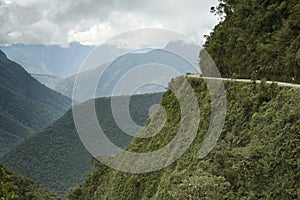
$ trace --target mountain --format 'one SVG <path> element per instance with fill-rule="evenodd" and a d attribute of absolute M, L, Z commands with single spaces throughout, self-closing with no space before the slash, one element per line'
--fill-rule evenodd
<path fill-rule="evenodd" d="M 0 49 L 5 52 L 10 59 L 14 60 L 19 63 L 25 68 L 27 72 L 37 74 L 45 74 L 61 76 L 68 76 L 76 72 L 79 67 L 81 63 L 88 54 L 93 48 L 93 46 L 86 46 L 76 43 L 72 43 L 67 47 L 62 47 L 58 45 L 37 45 L 15 44 L 8 46 L 1 46 Z"/>
<path fill-rule="evenodd" d="M 33 135 L 28 138 L 11 151 L 1 158 L 0 162 L 11 169 L 28 177 L 33 180 L 62 195 L 71 187 L 83 180 L 87 173 L 91 168 L 90 161 L 92 157 L 83 145 L 74 126 L 74 122 L 71 109 L 53 124 L 41 132 Z M 123 132 L 114 121 L 111 109 L 111 98 L 100 98 L 96 100 L 96 108 L 98 119 L 102 127 L 106 134 L 114 143 L 122 148 L 128 144 L 132 138 Z M 153 104 L 158 104 L 162 96 L 161 92 L 156 94 L 149 94 L 132 96 L 130 100 L 130 113 L 133 120 L 142 127 L 144 125 L 149 116 L 149 109 Z M 116 100 L 121 100 L 126 97 L 114 97 Z M 86 106 L 91 100 L 78 106 Z"/>
<path fill-rule="evenodd" d="M 64 77 L 68 77 L 77 72 L 85 58 L 93 51 L 97 51 L 97 57 L 90 59 L 91 65 L 95 65 L 97 62 L 96 66 L 113 60 L 113 58 L 126 50 L 117 46 L 113 45 L 105 44 L 99 46 L 94 50 L 95 46 L 82 45 L 78 43 L 72 43 L 68 46 L 64 47 L 57 45 L 42 45 L 20 44 L 15 44 L 8 46 L 0 46 L 0 49 L 6 53 L 9 58 L 21 64 L 25 68 L 27 72 L 34 74 L 44 74 L 57 76 Z"/>
<path fill-rule="evenodd" d="M 59 82 L 54 89 L 71 98 L 72 96 L 75 80 L 77 77 L 78 82 L 75 87 L 77 91 L 80 91 L 80 96 L 74 97 L 76 101 L 82 102 L 93 97 L 95 86 L 96 83 L 97 87 L 95 97 L 100 97 L 111 96 L 116 85 L 123 75 L 130 75 L 130 71 L 135 69 L 138 67 L 145 67 L 143 71 L 141 70 L 137 72 L 140 74 L 131 74 L 131 81 L 123 84 L 133 85 L 142 82 L 148 78 L 150 73 L 154 74 L 157 73 L 161 75 L 157 77 L 157 81 L 159 81 L 165 85 L 167 85 L 170 79 L 180 75 L 184 75 L 187 73 L 199 73 L 199 67 L 194 66 L 198 59 L 193 59 L 195 63 L 190 63 L 190 61 L 195 55 L 199 53 L 199 47 L 189 45 L 183 46 L 183 42 L 172 42 L 176 44 L 169 43 L 168 49 L 154 49 L 143 52 L 132 51 L 117 58 L 111 63 L 104 64 L 94 69 L 85 71 L 67 78 Z M 152 93 L 166 91 L 162 86 L 148 86 L 147 88 L 142 88 L 138 91 L 140 94 L 147 93 Z M 189 58 L 186 57 L 179 52 L 194 52 Z M 130 95 L 130 91 L 123 90 L 118 93 L 118 95 Z M 170 68 L 168 72 L 164 71 L 163 66 L 167 66 Z"/>
<path fill-rule="evenodd" d="M 200 118 L 198 131 L 194 140 L 187 150 L 180 158 L 170 165 L 159 170 L 146 173 L 133 173 L 123 172 L 106 166 L 98 161 L 93 161 L 93 169 L 82 183 L 75 187 L 69 192 L 68 199 L 72 200 L 79 199 L 110 199 L 114 200 L 137 199 L 251 199 L 299 199 L 300 178 L 300 167 L 299 163 L 300 153 L 299 143 L 300 139 L 300 107 L 299 100 L 300 90 L 295 88 L 280 87 L 275 84 L 267 84 L 264 79 L 260 84 L 225 81 L 227 105 L 225 124 L 219 139 L 211 152 L 205 158 L 199 157 L 199 151 L 202 147 L 204 139 L 211 122 L 211 101 L 210 94 L 203 79 L 189 78 L 189 82 L 194 89 L 200 105 Z M 145 139 L 136 138 L 125 148 L 130 152 L 144 153 L 159 150 L 172 142 L 178 133 L 182 116 L 181 107 L 177 98 L 169 89 L 163 96 L 161 104 L 167 115 L 167 120 L 162 129 L 156 134 L 158 125 L 164 120 L 158 113 L 154 114 L 141 132 L 136 134 L 151 133 L 156 133 L 153 137 Z M 191 97 L 186 93 L 186 87 L 181 78 L 177 78 L 171 82 L 169 87 L 173 89 L 172 84 L 178 85 L 181 92 L 181 98 L 187 98 L 186 104 L 192 104 L 187 100 Z M 117 157 L 118 166 L 126 166 L 134 169 L 138 166 L 144 166 L 142 161 L 130 161 Z M 176 154 L 176 148 L 171 153 L 158 158 L 154 158 L 149 165 L 154 165 L 161 162 L 164 157 L 171 161 Z M 195 123 L 197 122 L 188 120 L 182 123 Z M 215 101 L 216 106 L 223 102 Z"/>
<path fill-rule="evenodd" d="M 70 98 L 72 98 L 73 90 L 76 78 L 76 77 L 80 77 L 80 81 L 81 79 L 83 83 L 84 81 L 84 86 L 81 87 L 85 87 L 89 92 L 92 87 L 93 89 L 93 84 L 94 82 L 100 75 L 106 67 L 109 64 L 104 64 L 94 69 L 89 70 L 82 72 L 77 75 L 76 74 L 69 77 L 63 79 L 59 81 L 56 85 L 54 89 L 64 95 Z M 103 97 L 108 95 L 103 94 L 105 95 L 99 95 L 95 97 Z M 87 100 L 87 99 L 88 98 L 84 99 Z"/>
<path fill-rule="evenodd" d="M 210 105 L 224 105 L 223 103 L 210 98 L 211 91 L 207 85 L 211 80 L 196 78 L 188 78 L 197 95 L 200 107 L 200 121 L 196 137 L 185 153 L 173 163 L 159 170 L 146 173 L 133 173 L 123 172 L 109 167 L 94 159 L 93 164 L 93 169 L 82 183 L 75 187 L 69 192 L 68 199 L 119 199 L 219 199 L 299 199 L 300 155 L 300 119 L 299 88 L 289 87 L 280 87 L 276 84 L 267 84 L 264 78 L 258 85 L 254 79 L 265 77 L 272 80 L 283 81 L 289 81 L 293 75 L 299 83 L 299 44 L 300 6 L 299 1 L 264 1 L 260 0 L 244 1 L 221 0 L 217 7 L 212 7 L 210 11 L 219 16 L 220 22 L 206 39 L 205 49 L 213 59 L 224 77 L 231 77 L 252 78 L 252 83 L 225 81 L 227 107 L 225 123 L 220 136 L 212 151 L 206 156 L 202 156 L 202 148 L 213 143 L 206 134 L 210 125 L 214 120 L 210 114 L 217 111 Z M 191 94 L 185 94 L 187 88 L 182 83 L 180 78 L 176 78 L 169 84 L 176 84 L 180 86 L 182 98 L 187 98 L 186 104 L 180 106 L 178 98 L 169 89 L 163 96 L 161 104 L 167 114 L 167 118 L 163 128 L 156 134 L 157 128 L 164 119 L 158 114 L 154 114 L 149 120 L 150 122 L 137 134 L 156 133 L 153 137 L 145 139 L 136 138 L 131 141 L 126 150 L 139 153 L 156 152 L 166 146 L 175 150 L 158 158 L 151 159 L 149 164 L 143 158 L 129 162 L 121 157 L 110 162 L 119 166 L 135 170 L 137 165 L 145 168 L 161 164 L 165 164 L 164 160 L 176 159 L 178 149 L 170 143 L 176 138 L 181 122 L 198 124 L 197 120 L 182 118 L 181 108 L 191 104 L 188 100 Z M 209 72 L 211 65 L 207 64 L 207 53 L 203 50 L 200 54 L 200 65 Z M 184 133 L 189 134 L 189 126 Z M 107 158 L 99 154 L 98 158 Z M 185 137 L 180 141 L 185 142 Z"/>
<path fill-rule="evenodd" d="M 32 73 L 31 75 L 40 82 L 46 86 L 57 91 L 58 92 L 72 98 L 73 88 L 76 76 L 81 80 L 80 87 L 85 89 L 81 92 L 87 95 L 81 102 L 91 98 L 88 94 L 93 87 L 95 82 L 105 70 L 107 67 L 110 68 L 104 75 L 105 83 L 102 82 L 98 87 L 96 97 L 110 96 L 113 86 L 116 82 L 115 73 L 119 79 L 121 74 L 127 72 L 140 65 L 148 64 L 152 61 L 152 66 L 148 66 L 154 68 L 154 63 L 162 64 L 170 67 L 178 71 L 178 75 L 183 75 L 189 72 L 195 73 L 199 72 L 198 67 L 193 68 L 191 65 L 197 65 L 198 61 L 198 55 L 201 47 L 195 44 L 179 40 L 171 41 L 162 49 L 144 48 L 130 51 L 127 49 L 117 47 L 113 45 L 101 45 L 94 49 L 89 55 L 85 61 L 83 69 L 79 69 L 79 65 L 76 67 L 71 67 L 73 70 L 70 76 L 64 77 L 53 75 L 57 72 L 44 72 L 41 74 Z M 164 91 L 164 88 L 155 86 L 141 89 L 138 93 L 151 93 Z M 17 51 L 22 51 L 19 49 L 27 49 L 26 52 L 31 50 L 30 45 L 14 45 L 6 48 L 9 53 L 14 49 Z M 64 51 L 69 51 L 80 44 L 72 43 L 70 47 L 66 47 Z M 135 77 L 136 83 L 144 79 L 144 76 L 149 74 L 145 72 L 143 76 Z M 46 52 L 56 48 L 62 48 L 57 46 L 47 46 L 48 50 Z M 60 62 L 65 59 L 70 60 L 69 56 L 59 58 Z M 57 60 L 55 55 L 49 55 L 52 56 L 51 62 Z M 165 85 L 170 78 L 166 78 Z M 80 54 L 87 56 L 84 52 Z M 120 95 L 129 94 L 125 92 Z M 40 59 L 44 59 L 41 56 Z M 68 65 L 66 68 L 70 68 Z"/>
<path fill-rule="evenodd" d="M 171 41 L 165 46 L 164 50 L 166 50 L 175 53 L 194 64 L 197 66 L 198 66 L 199 60 L 199 53 L 201 50 L 203 48 L 199 45 L 198 45 L 195 43 L 188 42 L 180 40 L 173 40 L 175 41 Z"/>
<path fill-rule="evenodd" d="M 0 186 L 0 199 L 7 200 L 30 200 L 34 199 L 45 200 L 57 200 L 59 199 L 55 193 L 51 192 L 44 188 L 39 185 L 36 184 L 22 175 L 12 172 L 6 168 L 4 166 L 0 165 L 0 175 L 1 179 Z"/>
<path fill-rule="evenodd" d="M 18 64 L 8 59 L 4 53 L 0 50 L 0 90 L 1 94 L 0 101 L 0 156 L 7 152 L 32 133 L 38 131 L 40 131 L 52 123 L 57 119 L 70 107 L 71 101 L 70 99 L 44 86 L 33 78 Z"/>
<path fill-rule="evenodd" d="M 217 15 L 221 15 L 224 19 L 218 24 L 207 38 L 205 48 L 217 65 L 223 77 L 229 77 L 233 76 L 243 78 L 261 78 L 265 77 L 269 80 L 274 80 L 287 82 L 291 81 L 291 77 L 294 77 L 296 82 L 300 83 L 300 38 L 299 34 L 300 26 L 300 4 L 298 0 L 268 1 L 254 0 L 250 2 L 246 1 L 237 1 L 225 0 L 216 7 L 212 7 L 212 11 Z"/>
<path fill-rule="evenodd" d="M 47 87 L 53 90 L 55 90 L 56 87 L 59 82 L 63 80 L 63 78 L 58 76 L 51 75 L 45 74 L 31 74 L 31 76 Z"/>

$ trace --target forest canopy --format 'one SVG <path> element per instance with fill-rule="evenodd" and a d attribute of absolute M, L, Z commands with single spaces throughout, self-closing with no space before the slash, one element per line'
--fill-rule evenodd
<path fill-rule="evenodd" d="M 207 40 L 204 46 L 206 50 L 214 60 L 220 71 L 222 76 L 229 77 L 235 75 L 240 78 L 248 78 L 255 77 L 260 79 L 265 77 L 269 80 L 286 81 L 290 81 L 291 77 L 295 77 L 296 82 L 300 83 L 300 2 L 296 0 L 288 0 L 284 1 L 276 0 L 219 0 L 219 5 L 211 8 L 211 12 L 219 16 L 220 22 L 214 29 L 210 35 L 206 36 Z"/>

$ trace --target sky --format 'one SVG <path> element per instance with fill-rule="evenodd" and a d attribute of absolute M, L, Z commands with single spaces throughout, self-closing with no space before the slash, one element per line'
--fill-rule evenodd
<path fill-rule="evenodd" d="M 0 0 L 0 45 L 7 45 L 19 43 L 30 44 L 57 44 L 65 46 L 72 42 L 77 42 L 87 45 L 98 45 L 117 35 L 127 31 L 143 28 L 159 28 L 171 30 L 181 33 L 202 44 L 204 40 L 203 35 L 208 34 L 218 22 L 217 17 L 210 13 L 210 7 L 218 5 L 217 0 L 122 0 Z"/>

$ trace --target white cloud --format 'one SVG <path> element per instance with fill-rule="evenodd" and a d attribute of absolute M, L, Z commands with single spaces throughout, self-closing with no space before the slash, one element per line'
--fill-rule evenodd
<path fill-rule="evenodd" d="M 0 0 L 0 44 L 24 43 L 43 44 L 60 44 L 65 45 L 70 42 L 75 41 L 85 44 L 98 44 L 120 33 L 134 29 L 150 27 L 155 28 L 164 28 L 176 31 L 184 34 L 200 42 L 203 40 L 203 35 L 208 33 L 214 26 L 217 22 L 216 17 L 209 13 L 210 7 L 217 4 L 217 0 L 154 0 L 150 1 L 132 0 L 88 0 L 84 1 L 76 0 L 50 0 L 46 1 L 34 0 Z"/>

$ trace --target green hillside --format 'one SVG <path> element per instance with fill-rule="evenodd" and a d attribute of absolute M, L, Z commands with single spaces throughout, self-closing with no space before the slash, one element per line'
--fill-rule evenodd
<path fill-rule="evenodd" d="M 300 90 L 295 88 L 279 87 L 275 84 L 266 84 L 264 80 L 261 84 L 250 83 L 226 82 L 227 94 L 227 112 L 225 125 L 217 144 L 207 157 L 200 159 L 198 152 L 202 144 L 203 137 L 207 130 L 210 120 L 210 98 L 203 80 L 190 78 L 189 80 L 196 92 L 201 106 L 200 110 L 201 118 L 197 135 L 191 147 L 175 162 L 169 166 L 158 171 L 148 173 L 134 174 L 122 172 L 109 168 L 94 160 L 94 168 L 86 178 L 84 182 L 72 189 L 69 193 L 69 199 L 127 199 L 250 199 L 300 199 L 300 164 L 300 149 L 299 145 L 300 139 L 300 105 L 299 100 Z M 172 92 L 168 91 L 164 94 L 161 104 L 166 110 L 168 118 L 167 122 L 159 133 L 150 139 L 135 139 L 128 145 L 127 150 L 135 152 L 151 152 L 168 144 L 174 137 L 180 121 L 180 109 L 178 101 Z M 181 78 L 177 78 L 171 84 L 182 85 Z M 151 127 L 147 127 L 150 131 L 154 131 Z M 155 121 L 155 114 L 151 121 Z M 127 165 L 126 161 L 121 164 Z"/>
<path fill-rule="evenodd" d="M 268 1 L 264 0 L 219 0 L 220 4 L 216 7 L 212 7 L 212 12 L 224 18 L 214 29 L 214 31 L 208 36 L 205 44 L 205 48 L 214 60 L 220 71 L 223 77 L 230 77 L 235 74 L 239 77 L 244 78 L 256 77 L 261 78 L 265 77 L 269 80 L 285 81 L 289 82 L 295 76 L 296 82 L 300 83 L 300 2 L 297 0 L 272 0 Z"/>
<path fill-rule="evenodd" d="M 7 154 L 0 159 L 1 163 L 13 170 L 24 175 L 62 195 L 71 187 L 83 180 L 84 178 L 91 169 L 90 160 L 91 162 L 91 156 L 82 144 L 75 129 L 71 109 L 66 114 L 42 132 L 35 134 L 28 138 Z M 103 129 L 109 138 L 120 147 L 124 147 L 131 141 L 132 137 L 123 133 L 114 122 L 110 107 L 111 103 L 111 98 L 100 98 L 96 100 L 96 108 L 99 121 Z M 132 96 L 130 102 L 130 112 L 133 119 L 139 125 L 143 126 L 149 116 L 149 108 L 154 104 L 159 103 L 162 95 L 160 92 L 156 94 L 149 94 Z M 125 97 L 114 97 L 120 99 Z M 83 102 L 82 106 L 86 105 Z"/>
<path fill-rule="evenodd" d="M 198 95 L 201 119 L 197 135 L 191 147 L 176 162 L 158 171 L 148 173 L 136 174 L 121 172 L 108 167 L 95 160 L 93 162 L 94 167 L 84 181 L 69 192 L 69 199 L 176 199 L 265 199 L 283 199 L 287 200 L 300 199 L 300 150 L 299 146 L 300 138 L 300 104 L 299 100 L 300 90 L 295 88 L 280 87 L 275 84 L 267 84 L 264 79 L 260 84 L 226 81 L 227 104 L 226 119 L 222 133 L 216 145 L 207 157 L 200 159 L 198 153 L 201 148 L 203 139 L 211 120 L 210 99 L 204 80 L 190 78 L 189 80 Z M 296 81 L 300 83 L 300 2 L 295 0 L 278 1 L 274 0 L 267 1 L 263 0 L 219 0 L 219 5 L 210 10 L 221 18 L 220 22 L 206 39 L 205 48 L 215 62 L 223 77 L 232 77 L 259 79 L 265 78 L 272 80 L 289 82 L 291 77 L 295 77 Z M 168 117 L 164 128 L 156 135 L 149 139 L 135 139 L 125 148 L 133 152 L 151 152 L 168 144 L 174 137 L 179 126 L 180 118 L 180 107 L 176 98 L 170 90 L 164 94 L 161 104 L 166 110 Z M 210 70 L 205 58 L 205 51 L 201 51 L 200 56 L 200 65 L 204 73 Z M 185 91 L 180 78 L 176 78 L 170 84 L 180 85 Z M 161 121 L 158 115 L 153 115 L 151 121 Z M 120 159 L 121 165 L 135 165 Z M 144 128 L 152 132 L 156 132 L 148 125 Z"/>
<path fill-rule="evenodd" d="M 4 53 L 0 50 L 0 91 L 1 95 L 0 100 L 0 156 L 7 152 L 32 133 L 36 131 L 39 131 L 51 124 L 57 119 L 70 107 L 71 101 L 70 99 L 44 86 L 33 78 L 18 64 L 8 59 Z"/>
<path fill-rule="evenodd" d="M 32 181 L 28 179 L 21 175 L 15 173 L 0 165 L 0 199 L 3 200 L 55 200 L 59 199 L 54 192 L 50 192 L 44 188 L 36 184 Z"/>

